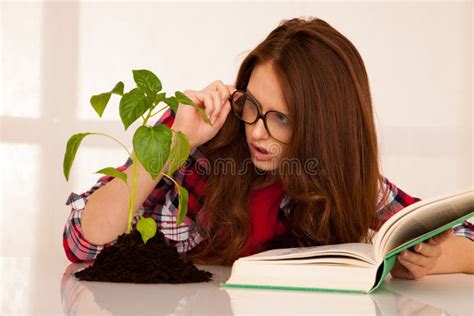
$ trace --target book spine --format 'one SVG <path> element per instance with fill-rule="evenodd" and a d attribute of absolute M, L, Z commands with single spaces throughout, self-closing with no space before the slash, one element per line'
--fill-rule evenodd
<path fill-rule="evenodd" d="M 383 262 L 378 269 L 375 282 L 375 286 L 370 290 L 366 293 L 371 293 L 377 289 L 383 282 L 396 263 L 396 256 L 385 256 Z"/>

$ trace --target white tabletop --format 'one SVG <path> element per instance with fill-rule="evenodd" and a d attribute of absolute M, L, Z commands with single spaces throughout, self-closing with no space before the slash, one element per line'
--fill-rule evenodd
<path fill-rule="evenodd" d="M 134 284 L 80 281 L 70 274 L 84 267 L 88 264 L 68 264 L 64 258 L 53 258 L 43 257 L 1 257 L 1 267 L 2 315 L 79 315 L 83 314 L 96 315 L 280 315 L 315 314 L 361 314 L 388 315 L 399 314 L 408 315 L 415 314 L 430 315 L 451 314 L 474 315 L 474 276 L 463 274 L 430 275 L 416 281 L 397 279 L 388 276 L 381 288 L 372 294 L 353 294 L 251 289 L 222 288 L 218 285 L 229 277 L 230 267 L 197 265 L 198 268 L 207 270 L 215 274 L 210 282 L 179 284 Z"/>

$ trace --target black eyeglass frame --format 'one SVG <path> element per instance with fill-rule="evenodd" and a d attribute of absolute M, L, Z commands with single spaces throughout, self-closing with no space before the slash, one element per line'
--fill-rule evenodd
<path fill-rule="evenodd" d="M 284 142 L 274 137 L 270 131 L 267 124 L 266 119 L 267 114 L 273 112 L 280 114 L 284 116 L 288 119 L 289 122 L 293 122 L 292 121 L 288 116 L 283 113 L 274 110 L 270 110 L 264 113 L 261 112 L 261 106 L 259 102 L 253 97 L 248 93 L 245 91 L 237 89 L 231 95 L 228 99 L 231 105 L 233 111 L 236 116 L 243 122 L 250 125 L 254 124 L 261 118 L 262 118 L 266 130 L 272 138 L 284 144 L 289 144 L 289 142 Z M 252 122 L 247 122 L 242 119 L 238 114 L 235 108 L 233 100 L 234 94 L 239 92 L 242 93 L 247 97 L 256 105 L 257 111 L 257 115 L 256 119 Z"/>

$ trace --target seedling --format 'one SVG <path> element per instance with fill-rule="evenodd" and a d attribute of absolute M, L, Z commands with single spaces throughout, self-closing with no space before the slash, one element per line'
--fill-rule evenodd
<path fill-rule="evenodd" d="M 115 177 L 125 182 L 129 190 L 129 206 L 127 234 L 131 232 L 133 218 L 135 214 L 134 205 L 137 183 L 137 160 L 141 163 L 146 171 L 155 181 L 160 174 L 172 180 L 178 191 L 179 206 L 178 210 L 177 227 L 182 223 L 187 213 L 188 197 L 188 192 L 173 179 L 172 175 L 188 159 L 190 148 L 187 135 L 179 131 L 175 131 L 164 124 L 156 126 L 147 126 L 148 120 L 166 109 L 171 108 L 176 114 L 179 104 L 188 105 L 194 107 L 205 121 L 212 126 L 211 122 L 203 108 L 198 106 L 182 92 L 176 90 L 174 96 L 166 97 L 166 93 L 162 91 L 162 83 L 156 75 L 148 70 L 132 70 L 134 80 L 137 86 L 128 92 L 124 94 L 124 82 L 118 82 L 111 91 L 91 96 L 90 103 L 96 112 L 101 118 L 112 94 L 120 95 L 119 111 L 121 120 L 126 131 L 137 119 L 143 118 L 143 123 L 135 131 L 132 139 L 134 152 L 132 153 L 117 139 L 107 134 L 95 132 L 87 132 L 74 134 L 68 140 L 63 163 L 63 170 L 65 178 L 69 181 L 70 171 L 80 144 L 87 135 L 99 135 L 109 138 L 122 146 L 132 160 L 132 166 L 133 170 L 131 187 L 129 187 L 126 174 L 112 167 L 107 167 L 95 172 L 102 174 Z M 156 234 L 157 226 L 155 221 L 151 218 L 146 218 L 141 215 L 137 224 L 137 229 L 140 233 L 144 244 Z M 166 173 L 161 172 L 166 162 L 170 162 Z M 162 109 L 157 108 L 160 101 L 166 103 Z"/>

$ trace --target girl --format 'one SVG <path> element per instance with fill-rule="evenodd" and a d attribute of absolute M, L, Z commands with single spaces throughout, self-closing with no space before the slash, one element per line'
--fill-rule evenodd
<path fill-rule="evenodd" d="M 185 90 L 185 94 L 205 110 L 214 125 L 206 124 L 192 106 L 180 105 L 176 114 L 168 109 L 156 124 L 164 124 L 187 135 L 192 148 L 191 154 L 183 166 L 172 177 L 189 191 L 188 213 L 184 223 L 177 227 L 177 194 L 171 181 L 161 175 L 154 181 L 140 164 L 135 209 L 144 216 L 154 218 L 170 244 L 176 247 L 179 253 L 192 259 L 194 263 L 231 265 L 237 258 L 277 247 L 292 247 L 354 242 L 370 242 L 374 232 L 391 216 L 408 205 L 420 200 L 403 192 L 381 174 L 374 118 L 367 74 L 361 56 L 349 40 L 323 20 L 315 18 L 305 19 L 296 18 L 284 21 L 242 61 L 234 86 L 215 81 L 201 91 Z M 64 249 L 71 262 L 93 260 L 102 249 L 115 243 L 118 235 L 126 231 L 128 210 L 128 189 L 121 181 L 110 176 L 102 176 L 90 190 L 80 195 L 71 193 L 66 204 L 73 207 L 64 230 Z M 473 272 L 473 260 L 464 254 L 474 253 L 472 239 L 473 225 L 466 221 L 401 255 L 391 274 L 396 277 L 417 279 L 429 273 Z M 116 169 L 127 174 L 131 180 L 130 157 L 125 164 Z M 133 223 L 134 230 L 138 218 L 136 214 Z"/>

